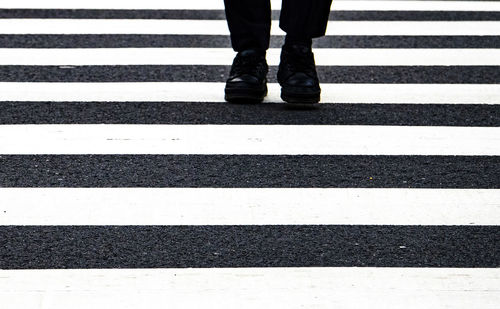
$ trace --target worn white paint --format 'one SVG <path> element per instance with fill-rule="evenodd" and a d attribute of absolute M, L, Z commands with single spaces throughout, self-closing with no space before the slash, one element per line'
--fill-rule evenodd
<path fill-rule="evenodd" d="M 168 19 L 160 20 L 120 19 L 0 19 L 0 34 L 174 34 L 197 35 L 229 35 L 229 31 L 225 20 L 172 20 Z M 326 35 L 500 35 L 500 21 L 495 21 L 329 21 Z M 275 21 L 272 26 L 271 35 L 283 35 L 284 33 Z"/>
<path fill-rule="evenodd" d="M 500 127 L 450 127 L 343 125 L 198 125 L 86 124 L 38 125 L 0 125 L 0 154 L 223 154 L 286 155 L 500 155 Z"/>
<path fill-rule="evenodd" d="M 0 48 L 0 65 L 230 65 L 235 55 L 234 51 L 229 48 L 106 48 L 84 49 L 24 49 Z M 314 50 L 316 64 L 322 66 L 340 65 L 351 66 L 381 66 L 406 65 L 410 66 L 431 65 L 500 65 L 500 49 L 363 49 L 345 49 L 326 48 Z M 280 61 L 280 55 L 281 49 L 273 48 L 267 51 L 267 60 L 269 65 L 278 65 Z"/>
<path fill-rule="evenodd" d="M 231 188 L 0 188 L 0 225 L 314 225 L 318 224 L 341 225 L 500 225 L 500 190 L 492 189 L 385 189 L 329 188 L 325 189 L 313 188 Z"/>
<path fill-rule="evenodd" d="M 395 0 L 383 1 L 370 0 L 360 1 L 354 0 L 350 1 L 334 0 L 331 7 L 332 11 L 348 11 L 352 10 L 357 11 L 368 11 L 372 10 L 377 11 L 500 11 L 500 3 L 492 1 L 488 3 L 488 1 L 426 1 L 415 1 L 407 0 L 399 1 Z"/>
<path fill-rule="evenodd" d="M 130 0 L 74 0 L 70 1 L 64 0 L 2 0 L 0 8 L 46 8 L 50 9 L 55 8 L 80 9 L 196 9 L 216 9 L 220 10 L 224 9 L 223 1 L 217 0 L 194 0 L 172 1 L 144 0 L 140 1 Z M 500 3 L 493 1 L 390 1 L 352 1 L 334 0 L 332 6 L 332 10 L 336 11 L 343 10 L 376 10 L 427 11 L 500 11 Z M 281 5 L 281 0 L 271 0 L 273 9 L 280 9 Z"/>
<path fill-rule="evenodd" d="M 468 308 L 497 309 L 500 301 L 500 269 L 408 268 L 263 268 L 205 269 L 144 269 L 36 270 L 0 270 L 0 306 L 12 309 L 37 308 L 41 309 L 92 308 L 121 309 L 152 308 L 254 308 L 345 308 L 349 309 L 370 308 L 391 309 L 404 307 L 410 309 L 435 308 Z"/>
<path fill-rule="evenodd" d="M 111 102 L 130 101 L 167 102 L 171 101 L 194 102 L 224 102 L 224 83 L 159 82 L 115 83 L 74 83 L 56 82 L 52 83 L 40 82 L 0 82 L 0 101 L 88 101 Z M 323 103 L 382 103 L 405 104 L 500 104 L 500 85 L 494 84 L 355 84 L 331 84 L 321 83 L 322 93 L 321 98 Z M 282 102 L 279 96 L 280 88 L 278 84 L 268 84 L 269 93 L 264 102 Z"/>

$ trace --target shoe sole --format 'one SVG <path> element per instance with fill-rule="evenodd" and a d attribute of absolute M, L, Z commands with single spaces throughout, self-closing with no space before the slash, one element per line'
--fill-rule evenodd
<path fill-rule="evenodd" d="M 266 85 L 262 89 L 244 88 L 225 88 L 225 100 L 231 103 L 255 103 L 262 102 L 265 97 L 268 91 Z"/>
<path fill-rule="evenodd" d="M 295 88 L 293 92 L 285 88 L 281 88 L 281 97 L 285 102 L 293 104 L 314 104 L 319 103 L 321 91 L 307 92 L 298 92 Z"/>

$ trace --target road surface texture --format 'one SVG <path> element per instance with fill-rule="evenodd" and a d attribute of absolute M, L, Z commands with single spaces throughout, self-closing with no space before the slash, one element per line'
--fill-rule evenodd
<path fill-rule="evenodd" d="M 314 42 L 323 99 L 317 108 L 295 109 L 281 102 L 275 76 L 284 33 L 278 27 L 279 1 L 274 1 L 268 96 L 262 104 L 238 105 L 223 102 L 223 87 L 233 56 L 221 0 L 144 1 L 82 0 L 2 0 L 0 4 L 0 308 L 361 308 L 500 308 L 500 1 L 333 1 L 327 35 Z"/>

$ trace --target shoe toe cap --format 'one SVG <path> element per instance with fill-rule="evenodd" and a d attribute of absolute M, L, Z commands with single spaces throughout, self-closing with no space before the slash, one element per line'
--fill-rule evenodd
<path fill-rule="evenodd" d="M 241 84 L 245 84 L 258 85 L 262 83 L 256 76 L 254 76 L 247 74 L 243 74 L 245 75 L 242 75 L 230 78 L 227 81 L 228 84 L 232 84 L 236 86 L 237 85 Z"/>
<path fill-rule="evenodd" d="M 312 78 L 304 73 L 300 72 L 294 74 L 288 78 L 286 82 L 289 86 L 300 87 L 316 87 L 318 83 Z"/>

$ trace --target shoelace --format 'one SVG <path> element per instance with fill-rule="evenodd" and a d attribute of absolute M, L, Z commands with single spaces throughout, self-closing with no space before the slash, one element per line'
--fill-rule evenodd
<path fill-rule="evenodd" d="M 287 57 L 286 66 L 289 71 L 293 73 L 302 72 L 312 77 L 315 76 L 314 63 L 312 55 L 309 53 L 300 53 L 292 51 L 287 51 Z"/>
<path fill-rule="evenodd" d="M 255 56 L 252 55 L 248 56 L 237 56 L 234 63 L 233 68 L 233 72 L 231 73 L 238 75 L 243 74 L 247 74 L 258 75 L 263 68 L 262 69 L 263 65 L 259 64 L 261 61 L 261 57 L 259 56 Z"/>

